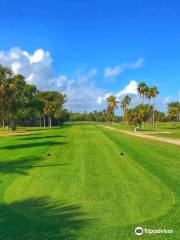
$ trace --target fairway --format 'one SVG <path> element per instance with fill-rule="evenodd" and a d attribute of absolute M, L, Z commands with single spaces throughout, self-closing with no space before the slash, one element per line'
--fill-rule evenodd
<path fill-rule="evenodd" d="M 0 239 L 24 239 L 28 240 L 55 239 L 114 239 L 131 240 L 137 238 L 134 233 L 135 227 L 140 226 L 150 228 L 165 228 L 174 230 L 173 235 L 164 236 L 156 234 L 155 239 L 178 239 L 179 193 L 179 173 L 178 168 L 180 152 L 179 146 L 147 139 L 143 139 L 106 129 L 91 123 L 79 123 L 75 124 L 69 124 L 60 128 L 39 128 L 29 129 L 29 134 L 23 135 L 0 137 L 0 222 Z M 140 239 L 152 239 L 152 236 L 145 235 Z"/>

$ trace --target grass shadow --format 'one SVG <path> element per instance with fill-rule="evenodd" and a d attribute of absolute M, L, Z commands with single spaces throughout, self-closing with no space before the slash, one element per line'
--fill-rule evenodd
<path fill-rule="evenodd" d="M 37 147 L 45 146 L 49 147 L 47 146 L 55 146 L 67 144 L 66 142 L 54 142 L 50 141 L 48 142 L 37 142 L 33 143 L 21 144 L 12 145 L 0 147 L 0 150 L 8 150 L 23 149 Z"/>
<path fill-rule="evenodd" d="M 74 239 L 78 239 L 78 235 L 80 231 L 92 223 L 92 219 L 88 218 L 86 214 L 82 212 L 81 207 L 77 205 L 58 204 L 54 202 L 50 202 L 47 198 L 33 198 L 25 200 L 19 202 L 15 202 L 8 204 L 0 203 L 0 239 L 7 240 L 59 240 Z"/>
<path fill-rule="evenodd" d="M 35 137 L 33 137 L 21 138 L 17 140 L 36 140 L 43 139 L 41 140 L 45 139 L 49 139 L 56 138 L 67 137 L 63 135 L 56 135 L 58 136 L 54 135 L 52 136 L 43 136 L 39 137 L 41 136 Z"/>
<path fill-rule="evenodd" d="M 36 168 L 49 167 L 55 167 L 68 165 L 63 163 L 47 164 L 40 164 L 40 161 L 42 161 L 42 159 L 37 157 L 32 156 L 28 156 L 28 157 L 19 158 L 18 160 L 5 161 L 1 161 L 0 164 L 0 173 L 3 174 L 15 174 L 28 175 L 28 170 Z"/>
<path fill-rule="evenodd" d="M 23 130 L 26 129 L 24 130 L 32 132 L 41 131 L 48 131 L 49 130 L 50 131 L 56 129 L 60 129 L 68 126 L 61 126 L 59 127 L 51 127 L 53 128 L 45 127 L 40 127 L 30 128 L 32 127 L 28 128 L 20 128 L 17 130 L 21 129 L 19 130 Z"/>
<path fill-rule="evenodd" d="M 40 135 L 39 133 L 30 133 L 26 134 L 16 134 L 11 136 L 14 137 L 22 137 L 20 136 L 24 137 L 27 136 L 28 137 L 29 136 Z"/>

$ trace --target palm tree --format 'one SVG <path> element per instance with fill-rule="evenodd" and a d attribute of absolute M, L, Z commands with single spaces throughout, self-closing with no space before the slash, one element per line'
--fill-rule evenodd
<path fill-rule="evenodd" d="M 126 95 L 124 98 L 124 99 L 126 106 L 127 109 L 127 105 L 128 107 L 129 105 L 130 104 L 132 99 L 131 98 L 130 96 Z"/>
<path fill-rule="evenodd" d="M 111 112 L 111 113 L 113 117 L 113 124 L 114 122 L 114 113 L 115 109 L 119 106 L 117 106 L 118 102 L 116 98 L 116 96 L 112 96 L 112 95 L 108 97 L 107 100 L 109 112 Z"/>
<path fill-rule="evenodd" d="M 10 80 L 13 74 L 12 73 L 11 69 L 7 67 L 0 65 L 0 114 L 2 119 L 3 127 L 5 126 L 5 121 L 8 117 L 8 103 L 10 99 Z"/>
<path fill-rule="evenodd" d="M 144 104 L 144 99 L 148 89 L 148 87 L 145 82 L 142 82 L 138 84 L 138 88 L 137 88 L 139 96 L 140 96 L 141 99 L 141 96 Z"/>
<path fill-rule="evenodd" d="M 60 126 L 60 119 L 62 116 L 62 109 L 58 108 L 56 108 L 54 112 L 54 118 L 58 120 L 58 126 Z"/>
<path fill-rule="evenodd" d="M 41 119 L 43 115 L 45 124 L 45 117 L 48 117 L 49 122 L 49 126 L 51 126 L 51 116 L 55 117 L 53 112 L 57 111 L 56 116 L 58 115 L 58 109 L 62 109 L 63 105 L 66 100 L 66 96 L 58 92 L 41 92 L 37 90 L 36 86 L 26 83 L 25 77 L 20 74 L 15 75 L 10 68 L 0 65 L 0 123 L 4 127 L 6 124 L 11 127 L 12 131 L 16 129 L 16 124 L 24 126 L 30 123 L 34 126 L 39 123 L 41 127 Z M 61 116 L 58 116 L 61 122 L 66 121 L 68 117 L 68 114 L 64 109 Z"/>
<path fill-rule="evenodd" d="M 123 123 L 125 119 L 125 114 L 126 104 L 124 100 L 125 99 L 121 100 L 120 105 L 121 108 L 123 112 Z"/>
<path fill-rule="evenodd" d="M 152 95 L 152 88 L 147 86 L 147 87 L 145 91 L 145 96 L 148 100 L 150 106 Z"/>
<path fill-rule="evenodd" d="M 155 98 L 158 96 L 159 92 L 156 86 L 152 86 L 154 87 L 151 87 L 151 93 L 152 97 L 154 100 L 153 106 L 154 104 L 155 106 Z"/>
<path fill-rule="evenodd" d="M 43 92 L 39 92 L 38 95 L 38 99 L 42 102 L 44 103 L 43 115 L 44 121 L 44 126 L 45 124 L 45 116 L 47 116 L 48 120 L 48 126 L 51 127 L 52 125 L 52 115 L 53 117 L 55 110 L 57 113 L 57 109 L 62 107 L 66 100 L 66 96 L 61 94 L 61 93 L 55 91 L 53 92 L 49 91 L 45 91 Z"/>
<path fill-rule="evenodd" d="M 171 115 L 175 117 L 172 117 L 172 119 L 175 118 L 173 119 L 179 121 L 180 119 L 180 102 L 178 101 L 174 102 L 170 102 L 167 104 L 168 110 L 168 116 L 172 116 Z"/>
<path fill-rule="evenodd" d="M 1 79 L 5 80 L 11 76 L 13 75 L 12 70 L 10 68 L 6 67 L 5 67 L 0 64 L 0 79 L 3 80 Z"/>
<path fill-rule="evenodd" d="M 180 118 L 180 102 L 170 102 L 167 104 L 168 108 L 168 116 L 169 120 L 173 121 L 177 120 L 177 122 Z"/>
<path fill-rule="evenodd" d="M 153 111 L 152 109 L 153 113 L 152 115 L 154 116 L 152 116 L 153 128 L 155 127 L 154 114 L 155 100 L 159 93 L 159 92 L 156 86 L 154 86 L 150 88 L 151 96 L 154 100 L 153 103 Z"/>
<path fill-rule="evenodd" d="M 149 97 L 149 88 L 145 82 L 144 81 L 138 84 L 138 86 L 137 91 L 138 89 L 138 93 L 141 99 L 142 96 L 142 101 L 144 105 L 145 96 L 146 98 L 147 96 L 149 100 L 150 95 Z M 143 130 L 144 128 L 145 123 L 143 121 Z"/>
<path fill-rule="evenodd" d="M 121 109 L 122 107 L 123 113 L 123 123 L 125 119 L 125 115 L 127 108 L 131 102 L 131 100 L 132 100 L 130 96 L 127 95 L 121 100 L 120 105 Z"/>

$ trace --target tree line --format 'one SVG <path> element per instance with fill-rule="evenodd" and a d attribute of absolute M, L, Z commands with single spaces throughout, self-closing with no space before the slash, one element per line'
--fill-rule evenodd
<path fill-rule="evenodd" d="M 168 103 L 168 116 L 170 121 L 180 121 L 180 102 L 176 101 L 177 102 L 172 102 Z"/>
<path fill-rule="evenodd" d="M 168 113 L 166 114 L 162 112 L 155 109 L 155 105 L 156 99 L 159 94 L 159 91 L 156 86 L 148 86 L 144 81 L 138 84 L 137 90 L 139 98 L 137 103 L 135 107 L 130 107 L 132 100 L 131 96 L 127 95 L 120 101 L 116 98 L 118 97 L 112 95 L 107 98 L 107 108 L 100 111 L 95 111 L 87 113 L 70 113 L 69 121 L 84 121 L 107 122 L 123 122 L 128 125 L 132 125 L 136 127 L 142 127 L 147 122 L 152 125 L 153 129 L 155 126 L 155 122 L 180 121 L 180 102 L 171 102 L 167 104 L 168 109 Z M 119 108 L 122 110 L 122 116 L 117 116 L 114 111 Z"/>
<path fill-rule="evenodd" d="M 100 111 L 95 111 L 87 113 L 70 113 L 70 116 L 69 121 L 75 122 L 78 121 L 86 121 L 103 122 L 111 122 L 114 118 L 114 122 L 121 122 L 122 120 L 122 116 L 115 116 L 109 115 L 108 111 L 106 110 L 108 109 L 104 109 Z"/>
<path fill-rule="evenodd" d="M 116 96 L 110 96 L 107 98 L 108 108 L 109 108 L 112 115 L 114 115 L 114 112 L 120 102 L 120 108 L 122 109 L 123 115 L 123 121 L 130 125 L 141 126 L 144 122 L 148 120 L 152 122 L 152 125 L 154 125 L 155 119 L 154 120 L 155 114 L 154 107 L 155 103 L 155 99 L 159 93 L 159 92 L 156 86 L 149 86 L 144 82 L 140 82 L 137 88 L 137 89 L 140 100 L 141 103 L 134 108 L 128 109 L 130 108 L 128 108 L 132 100 L 130 96 L 125 96 L 122 100 L 118 102 Z M 145 100 L 148 100 L 148 103 L 145 104 Z"/>
<path fill-rule="evenodd" d="M 171 102 L 167 104 L 168 109 L 167 116 L 166 114 L 155 109 L 155 100 L 159 93 L 159 91 L 156 86 L 149 86 L 144 82 L 139 83 L 137 89 L 139 97 L 139 103 L 134 108 L 130 107 L 132 100 L 131 96 L 127 95 L 120 101 L 118 101 L 117 97 L 112 95 L 107 98 L 107 108 L 100 111 L 96 111 L 87 113 L 70 113 L 64 108 L 64 104 L 67 100 L 67 96 L 56 91 L 41 91 L 34 85 L 26 83 L 24 75 L 18 74 L 14 74 L 10 68 L 0 65 L 0 126 L 10 128 L 15 131 L 17 125 L 20 126 L 49 126 L 60 125 L 64 122 L 69 120 L 72 121 L 85 121 L 108 122 L 123 122 L 127 124 L 141 127 L 145 122 L 149 122 L 154 127 L 156 121 L 180 121 L 180 102 Z M 117 108 L 121 109 L 123 114 L 120 116 L 115 115 L 115 111 Z"/>
<path fill-rule="evenodd" d="M 142 82 L 138 84 L 137 90 L 139 98 L 139 104 L 137 105 L 133 108 L 128 108 L 132 101 L 131 97 L 127 95 L 119 102 L 117 99 L 117 97 L 112 95 L 107 98 L 107 110 L 108 112 L 112 117 L 114 123 L 114 113 L 118 106 L 120 107 L 123 113 L 123 122 L 124 122 L 129 125 L 134 125 L 132 126 L 139 127 L 144 126 L 144 123 L 147 122 L 151 123 L 153 128 L 155 127 L 155 122 L 158 121 L 160 122 L 165 121 L 180 121 L 180 102 L 172 102 L 168 103 L 167 108 L 168 106 L 168 113 L 166 116 L 165 113 L 159 111 L 155 109 L 155 102 L 156 98 L 159 94 L 159 89 L 155 86 L 149 86 L 144 82 Z"/>
<path fill-rule="evenodd" d="M 22 126 L 50 126 L 60 124 L 69 119 L 69 114 L 67 110 L 63 106 L 67 99 L 65 95 L 55 91 L 40 91 L 35 85 L 29 84 L 25 81 L 25 77 L 20 74 L 14 74 L 11 68 L 5 67 L 0 64 L 0 126 L 10 128 L 15 131 L 17 125 Z"/>

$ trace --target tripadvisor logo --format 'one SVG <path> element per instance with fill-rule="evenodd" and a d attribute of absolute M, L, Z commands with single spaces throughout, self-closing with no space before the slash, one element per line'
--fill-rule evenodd
<path fill-rule="evenodd" d="M 139 236 L 143 234 L 143 229 L 140 227 L 136 227 L 135 232 L 136 235 L 140 235 Z"/>
<path fill-rule="evenodd" d="M 136 227 L 135 230 L 135 234 L 139 236 L 143 234 L 171 234 L 173 233 L 173 229 L 164 229 L 166 228 L 160 229 L 161 228 L 157 229 L 153 229 L 145 228 L 144 229 L 141 227 Z"/>

